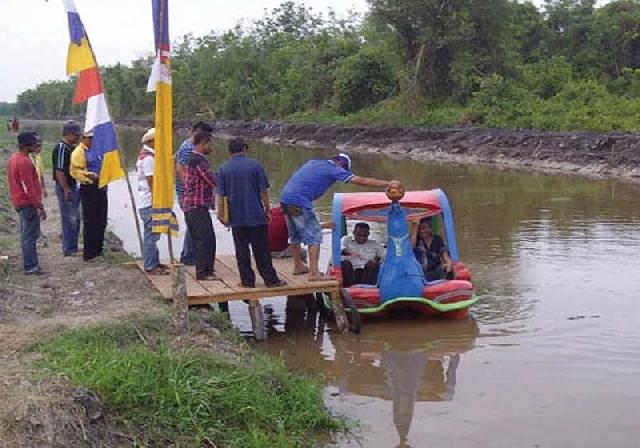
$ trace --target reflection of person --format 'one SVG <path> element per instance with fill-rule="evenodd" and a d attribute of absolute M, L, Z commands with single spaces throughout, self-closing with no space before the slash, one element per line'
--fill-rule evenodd
<path fill-rule="evenodd" d="M 256 160 L 246 157 L 248 146 L 242 139 L 234 139 L 229 142 L 228 149 L 231 155 L 230 160 L 221 165 L 217 180 L 218 205 L 217 210 L 218 219 L 225 225 L 231 225 L 238 268 L 241 280 L 241 287 L 255 287 L 255 274 L 251 266 L 251 251 L 253 254 L 257 268 L 267 287 L 278 287 L 287 284 L 279 278 L 273 266 L 268 241 L 269 198 L 268 194 L 269 184 L 265 171 L 261 164 Z"/>
<path fill-rule="evenodd" d="M 108 210 L 108 204 L 107 187 L 99 188 L 98 183 L 100 166 L 98 161 L 88 164 L 86 152 L 90 151 L 93 138 L 93 130 L 84 133 L 80 142 L 71 154 L 70 173 L 73 178 L 80 183 L 80 199 L 82 207 L 83 235 L 84 250 L 83 257 L 84 261 L 91 261 L 103 255 L 104 240 L 107 222 Z"/>
<path fill-rule="evenodd" d="M 287 223 L 294 262 L 294 274 L 303 274 L 308 272 L 310 282 L 325 279 L 319 270 L 319 258 L 322 235 L 320 223 L 314 209 L 313 202 L 320 197 L 337 181 L 369 187 L 387 187 L 390 182 L 381 180 L 356 176 L 351 171 L 351 159 L 346 153 L 338 153 L 332 160 L 311 160 L 302 165 L 289 179 L 283 189 L 280 199 Z M 309 250 L 309 266 L 307 267 L 302 260 L 300 243 L 308 244 Z"/>
<path fill-rule="evenodd" d="M 183 180 L 184 174 L 184 169 L 194 148 L 194 136 L 199 131 L 204 131 L 210 133 L 214 130 L 208 123 L 198 122 L 193 126 L 191 136 L 181 144 L 176 154 L 176 163 L 175 167 L 176 173 L 176 191 L 180 207 L 183 211 L 182 202 L 184 191 L 184 184 Z M 183 242 L 183 248 L 181 254 L 180 263 L 187 265 L 195 265 L 195 254 L 190 233 L 187 226 Z"/>
<path fill-rule="evenodd" d="M 183 170 L 184 190 L 182 204 L 188 229 L 191 235 L 195 256 L 196 276 L 197 280 L 219 280 L 214 273 L 214 265 L 216 250 L 215 234 L 211 217 L 209 210 L 214 208 L 213 198 L 215 186 L 215 177 L 206 156 L 212 152 L 213 140 L 211 134 L 205 131 L 198 131 L 193 138 L 194 148 Z"/>
<path fill-rule="evenodd" d="M 8 159 L 7 174 L 11 201 L 20 218 L 20 233 L 24 273 L 30 275 L 37 275 L 45 273 L 40 266 L 36 247 L 37 240 L 40 235 L 40 221 L 46 219 L 46 214 L 42 202 L 42 195 L 41 186 L 36 169 L 29 156 L 36 151 L 37 141 L 36 134 L 29 132 L 22 132 L 17 138 L 19 150 Z"/>
<path fill-rule="evenodd" d="M 140 217 L 143 222 L 144 234 L 143 251 L 144 269 L 148 274 L 155 275 L 166 275 L 169 273 L 164 266 L 160 264 L 159 253 L 157 243 L 160 238 L 160 233 L 154 233 L 152 230 L 152 211 L 153 179 L 155 167 L 155 153 L 154 148 L 155 128 L 151 128 L 142 137 L 141 142 L 143 145 L 136 163 L 136 167 L 138 178 L 137 184 L 138 196 L 138 210 Z"/>
<path fill-rule="evenodd" d="M 381 260 L 384 258 L 385 252 L 381 244 L 374 240 L 369 238 L 370 228 L 368 223 L 360 222 L 355 225 L 352 236 L 346 236 L 342 238 L 341 245 L 343 258 L 341 264 L 342 271 L 343 285 L 347 287 L 357 284 L 376 284 Z"/>
<path fill-rule="evenodd" d="M 74 256 L 78 251 L 78 240 L 80 228 L 80 196 L 76 181 L 70 174 L 70 165 L 73 148 L 79 141 L 81 133 L 80 127 L 75 124 L 66 124 L 63 128 L 63 137 L 53 150 L 52 155 L 53 179 L 55 183 L 55 189 L 60 211 L 62 231 L 62 247 L 64 256 Z"/>
<path fill-rule="evenodd" d="M 438 235 L 433 234 L 431 217 L 421 219 L 419 224 L 412 222 L 411 236 L 414 249 L 414 253 L 423 270 L 426 280 L 431 281 L 447 278 L 453 278 L 453 264 L 443 239 Z"/>

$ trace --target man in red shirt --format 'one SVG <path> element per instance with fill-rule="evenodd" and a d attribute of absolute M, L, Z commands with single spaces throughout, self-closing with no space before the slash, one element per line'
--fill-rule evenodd
<path fill-rule="evenodd" d="M 38 140 L 36 134 L 31 132 L 24 132 L 19 134 L 17 138 L 19 150 L 9 158 L 7 168 L 7 176 L 11 201 L 20 218 L 20 231 L 24 273 L 28 275 L 40 275 L 45 273 L 40 266 L 37 253 L 36 243 L 40 233 L 40 221 L 46 219 L 46 213 L 42 204 L 42 189 L 36 169 L 29 155 L 37 150 Z"/>

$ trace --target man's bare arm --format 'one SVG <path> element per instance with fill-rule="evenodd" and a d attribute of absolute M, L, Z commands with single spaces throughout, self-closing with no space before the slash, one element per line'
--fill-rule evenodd
<path fill-rule="evenodd" d="M 354 175 L 349 182 L 358 185 L 368 187 L 381 188 L 385 188 L 389 185 L 390 181 L 380 180 L 379 179 L 363 177 Z"/>

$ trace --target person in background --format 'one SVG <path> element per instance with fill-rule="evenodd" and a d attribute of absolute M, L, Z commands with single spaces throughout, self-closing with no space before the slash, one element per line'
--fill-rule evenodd
<path fill-rule="evenodd" d="M 309 281 L 324 280 L 328 278 L 319 272 L 319 264 L 320 246 L 322 242 L 322 233 L 320 223 L 314 209 L 313 202 L 320 197 L 337 181 L 369 187 L 384 188 L 391 182 L 377 179 L 357 176 L 351 172 L 351 159 L 346 153 L 338 153 L 332 160 L 310 160 L 300 167 L 289 179 L 283 188 L 280 200 L 286 218 L 294 263 L 294 275 L 309 273 Z M 300 243 L 308 245 L 309 259 L 309 267 L 303 262 Z"/>
<path fill-rule="evenodd" d="M 215 234 L 211 217 L 209 210 L 214 208 L 213 200 L 215 187 L 215 176 L 206 157 L 213 150 L 213 138 L 209 132 L 199 131 L 193 136 L 194 149 L 183 168 L 183 174 L 184 188 L 182 204 L 188 229 L 191 235 L 195 256 L 196 280 L 220 280 L 214 273 L 214 266 L 216 250 Z"/>
<path fill-rule="evenodd" d="M 83 255 L 84 261 L 92 261 L 103 255 L 104 240 L 108 216 L 108 204 L 107 187 L 99 188 L 99 175 L 100 165 L 94 164 L 88 165 L 86 153 L 91 150 L 91 145 L 93 137 L 93 130 L 85 132 L 79 144 L 71 154 L 70 173 L 73 178 L 80 183 L 80 199 L 82 207 L 83 235 L 84 250 Z"/>
<path fill-rule="evenodd" d="M 343 257 L 341 263 L 343 281 L 343 285 L 347 287 L 357 284 L 366 284 L 373 285 L 377 284 L 379 270 L 381 262 L 385 255 L 385 251 L 381 244 L 374 240 L 369 238 L 370 230 L 370 226 L 364 222 L 358 222 L 354 228 L 352 236 L 344 236 L 341 241 L 342 252 L 341 253 Z"/>
<path fill-rule="evenodd" d="M 40 221 L 46 219 L 46 213 L 43 206 L 41 185 L 36 169 L 29 156 L 36 151 L 37 141 L 35 133 L 29 132 L 22 132 L 17 137 L 19 150 L 9 158 L 7 168 L 7 176 L 11 201 L 20 218 L 20 234 L 24 274 L 29 275 L 40 275 L 45 273 L 39 262 L 36 243 L 40 234 Z"/>
<path fill-rule="evenodd" d="M 13 132 L 19 132 L 20 128 L 20 123 L 18 117 L 14 117 L 12 123 L 12 128 Z"/>
<path fill-rule="evenodd" d="M 80 229 L 80 196 L 76 180 L 70 174 L 71 153 L 80 140 L 81 132 L 80 127 L 76 124 L 64 124 L 62 140 L 54 147 L 52 154 L 53 179 L 55 183 L 55 190 L 60 211 L 62 231 L 62 248 L 64 256 L 75 256 L 78 252 L 78 241 Z"/>
<path fill-rule="evenodd" d="M 182 142 L 176 154 L 176 162 L 175 166 L 176 172 L 176 191 L 180 207 L 185 212 L 182 204 L 184 192 L 184 169 L 194 148 L 194 137 L 197 132 L 202 131 L 212 133 L 214 129 L 208 124 L 202 121 L 195 124 L 192 129 L 192 133 L 189 138 Z M 187 225 L 187 229 L 184 236 L 183 245 L 180 260 L 181 263 L 187 265 L 195 265 L 195 255 L 191 235 Z"/>
<path fill-rule="evenodd" d="M 41 184 L 42 192 L 44 198 L 48 197 L 45 185 L 45 170 L 44 161 L 42 157 L 42 147 L 43 145 L 41 136 L 38 133 L 34 132 L 37 141 L 36 148 L 35 152 L 31 153 L 30 157 L 35 167 Z"/>
<path fill-rule="evenodd" d="M 439 235 L 433 234 L 432 221 L 430 217 L 426 217 L 421 219 L 419 223 L 411 222 L 411 240 L 416 258 L 422 267 L 426 280 L 431 281 L 448 278 L 452 279 L 454 275 L 453 264 L 443 239 Z"/>
<path fill-rule="evenodd" d="M 169 275 L 166 266 L 160 264 L 159 253 L 157 243 L 160 238 L 160 233 L 154 233 L 152 230 L 152 205 L 153 179 L 155 164 L 155 153 L 154 148 L 155 132 L 155 128 L 150 128 L 143 136 L 141 140 L 143 146 L 140 152 L 136 166 L 138 178 L 137 186 L 138 194 L 138 210 L 140 217 L 143 222 L 144 231 L 143 256 L 145 272 L 151 275 Z"/>
<path fill-rule="evenodd" d="M 218 204 L 217 211 L 218 219 L 225 225 L 231 225 L 238 268 L 241 280 L 241 286 L 251 288 L 255 287 L 255 274 L 251 266 L 251 251 L 253 254 L 257 268 L 264 282 L 267 287 L 278 287 L 286 285 L 278 276 L 273 266 L 269 248 L 268 229 L 269 212 L 268 179 L 263 167 L 257 160 L 246 157 L 248 146 L 243 139 L 232 139 L 227 146 L 231 156 L 230 160 L 221 165 L 217 179 Z"/>
<path fill-rule="evenodd" d="M 7 132 L 11 132 L 12 130 L 12 119 L 7 119 L 6 125 L 7 129 Z"/>

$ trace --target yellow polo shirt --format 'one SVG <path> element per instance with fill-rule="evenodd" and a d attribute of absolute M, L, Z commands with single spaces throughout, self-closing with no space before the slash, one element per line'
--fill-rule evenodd
<path fill-rule="evenodd" d="M 89 176 L 90 171 L 87 170 L 87 165 L 85 151 L 88 149 L 84 143 L 79 143 L 77 147 L 73 151 L 71 155 L 70 166 L 70 175 L 79 182 L 83 184 L 91 184 L 95 182 Z"/>

